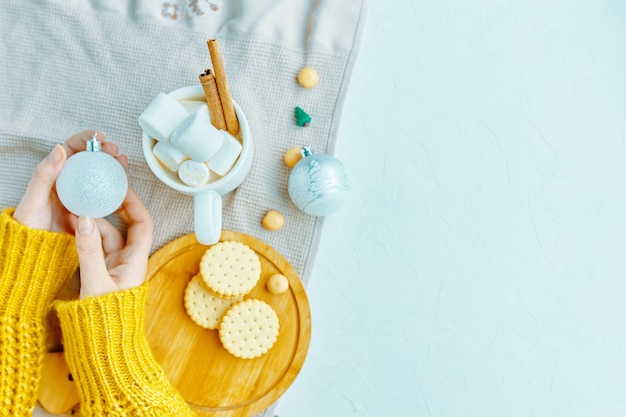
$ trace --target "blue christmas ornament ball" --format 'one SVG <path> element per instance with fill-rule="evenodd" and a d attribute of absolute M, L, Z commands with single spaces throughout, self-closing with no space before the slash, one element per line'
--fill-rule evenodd
<path fill-rule="evenodd" d="M 120 163 L 107 153 L 99 151 L 99 148 L 96 144 L 95 151 L 90 149 L 88 142 L 88 150 L 74 155 L 67 160 L 56 182 L 56 190 L 60 201 L 70 212 L 78 216 L 88 216 L 94 218 L 106 217 L 116 211 L 122 205 L 128 190 L 128 181 L 124 170 Z"/>
<path fill-rule="evenodd" d="M 303 158 L 293 167 L 288 180 L 288 191 L 291 199 L 300 210 L 312 216 L 325 216 L 334 212 L 344 205 L 347 199 L 350 187 L 345 168 L 341 162 L 333 156 L 325 154 L 312 154 L 308 148 L 304 147 L 302 152 Z"/>

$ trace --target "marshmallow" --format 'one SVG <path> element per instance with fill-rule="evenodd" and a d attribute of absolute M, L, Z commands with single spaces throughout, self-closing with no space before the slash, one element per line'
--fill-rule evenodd
<path fill-rule="evenodd" d="M 220 148 L 224 140 L 223 134 L 211 124 L 207 106 L 196 113 L 190 115 L 175 128 L 170 137 L 170 142 L 195 161 L 202 162 L 209 160 Z"/>
<path fill-rule="evenodd" d="M 168 170 L 173 171 L 177 171 L 181 163 L 189 158 L 182 152 L 177 148 L 168 142 L 157 142 L 153 148 L 153 152 L 155 156 Z"/>
<path fill-rule="evenodd" d="M 195 100 L 180 100 L 180 104 L 186 109 L 189 114 L 192 114 L 197 112 L 202 109 L 202 108 L 207 106 L 207 103 L 203 101 Z"/>
<path fill-rule="evenodd" d="M 159 93 L 147 107 L 139 117 L 138 122 L 145 133 L 158 141 L 168 141 L 170 136 L 173 131 L 188 115 L 187 110 L 175 99 L 164 93 Z"/>
<path fill-rule="evenodd" d="M 187 185 L 192 186 L 200 186 L 204 184 L 209 180 L 210 176 L 210 172 L 206 164 L 201 162 L 197 162 L 192 160 L 186 160 L 179 166 L 178 173 L 180 180 Z"/>
<path fill-rule="evenodd" d="M 222 135 L 225 137 L 222 145 L 215 155 L 209 160 L 208 165 L 210 169 L 221 176 L 225 175 L 232 167 L 240 154 L 242 149 L 242 144 L 234 137 L 226 131 L 221 131 Z"/>

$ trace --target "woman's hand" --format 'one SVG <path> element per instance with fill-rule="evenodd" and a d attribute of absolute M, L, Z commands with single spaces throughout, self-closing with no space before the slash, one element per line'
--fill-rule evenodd
<path fill-rule="evenodd" d="M 75 234 L 80 265 L 81 287 L 81 298 L 100 295 L 137 286 L 143 283 L 147 269 L 147 261 L 152 244 L 153 222 L 147 209 L 131 188 L 117 213 L 128 225 L 127 237 L 126 241 L 115 227 L 105 219 L 78 218 L 66 210 L 59 200 L 55 190 L 55 182 L 69 156 L 85 150 L 86 142 L 96 135 L 96 139 L 102 142 L 102 150 L 113 156 L 126 168 L 129 162 L 125 156 L 118 156 L 119 149 L 117 145 L 105 141 L 105 135 L 98 131 L 88 130 L 73 135 L 62 145 L 56 145 L 48 156 L 38 164 L 21 201 L 12 216 L 18 222 L 31 228 Z"/>
<path fill-rule="evenodd" d="M 95 134 L 97 139 L 102 142 L 102 150 L 113 156 L 126 168 L 129 160 L 124 156 L 118 156 L 119 149 L 117 145 L 105 141 L 105 136 L 101 131 L 87 130 L 71 136 L 63 145 L 56 145 L 48 156 L 38 164 L 21 201 L 14 212 L 13 217 L 17 222 L 32 228 L 73 234 L 75 222 L 72 215 L 62 206 L 56 194 L 54 184 L 68 157 L 78 152 L 85 150 L 86 142 Z"/>
<path fill-rule="evenodd" d="M 82 216 L 77 219 L 76 230 L 76 242 L 80 266 L 80 277 L 81 281 L 80 298 L 98 296 L 121 290 L 138 286 L 143 283 L 147 270 L 147 262 L 152 243 L 153 221 L 147 209 L 133 190 L 130 189 L 122 206 L 117 212 L 121 219 L 128 224 L 127 238 L 125 242 L 120 232 L 112 225 L 104 219 L 95 220 L 88 217 Z"/>

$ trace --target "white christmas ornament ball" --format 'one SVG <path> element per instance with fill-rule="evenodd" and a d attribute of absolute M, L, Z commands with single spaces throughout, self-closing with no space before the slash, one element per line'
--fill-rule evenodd
<path fill-rule="evenodd" d="M 122 205 L 128 190 L 128 181 L 122 165 L 114 158 L 108 154 L 100 151 L 99 141 L 92 140 L 87 143 L 87 150 L 71 156 L 66 162 L 56 182 L 56 190 L 61 203 L 72 213 L 78 216 L 88 216 L 94 218 L 106 217 L 116 211 Z"/>
<path fill-rule="evenodd" d="M 331 155 L 323 154 L 312 154 L 308 148 L 304 147 L 302 151 L 303 157 L 292 169 L 288 181 L 288 192 L 295 205 L 304 212 L 313 216 L 325 216 L 334 212 L 344 205 L 347 198 L 350 187 L 345 169 L 341 162 Z"/>

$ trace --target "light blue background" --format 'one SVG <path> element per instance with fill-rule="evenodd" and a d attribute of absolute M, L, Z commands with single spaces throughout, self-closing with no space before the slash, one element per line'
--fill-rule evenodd
<path fill-rule="evenodd" d="M 353 186 L 349 205 L 326 219 L 319 254 L 308 288 L 314 322 L 309 356 L 298 378 L 280 401 L 276 414 L 280 417 L 521 416 L 626 416 L 626 2 L 621 0 L 525 0 L 509 1 L 423 0 L 371 0 L 362 48 L 344 112 L 336 154 L 348 169 Z"/>

